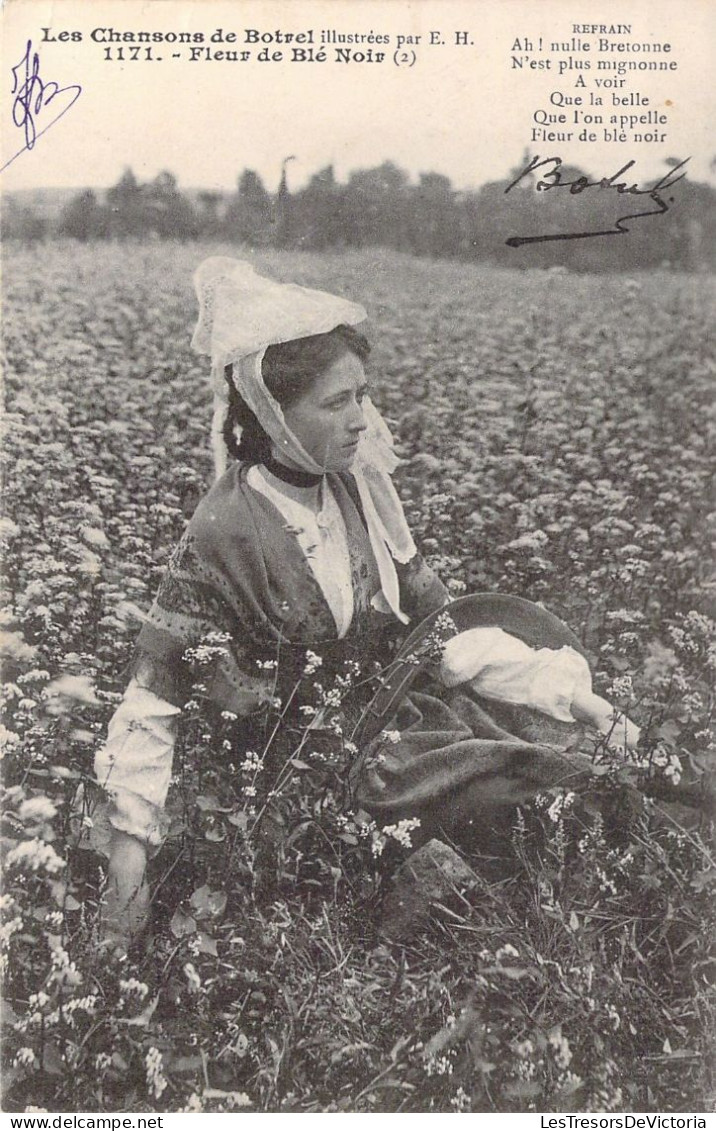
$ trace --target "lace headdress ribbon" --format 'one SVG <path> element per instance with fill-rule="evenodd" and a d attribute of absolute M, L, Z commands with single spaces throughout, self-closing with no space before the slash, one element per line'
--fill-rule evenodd
<path fill-rule="evenodd" d="M 199 304 L 199 318 L 191 343 L 196 352 L 210 355 L 214 408 L 211 436 L 217 478 L 226 470 L 227 453 L 223 438 L 223 425 L 228 399 L 224 368 L 231 363 L 235 387 L 278 449 L 306 472 L 321 474 L 326 470 L 309 455 L 286 424 L 281 407 L 263 382 L 261 363 L 267 346 L 327 332 L 340 324 L 357 325 L 367 317 L 364 307 L 340 297 L 292 284 L 280 284 L 258 275 L 250 264 L 227 257 L 213 257 L 204 261 L 193 276 Z M 400 608 L 399 584 L 394 562 L 406 563 L 417 551 L 391 477 L 398 463 L 389 429 L 368 397 L 363 402 L 366 427 L 360 438 L 352 467 L 381 581 L 378 605 L 385 604 L 404 624 L 409 620 Z"/>

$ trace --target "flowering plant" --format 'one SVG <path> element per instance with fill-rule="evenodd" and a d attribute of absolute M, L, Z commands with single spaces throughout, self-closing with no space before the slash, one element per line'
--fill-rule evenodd
<path fill-rule="evenodd" d="M 138 627 L 188 517 L 210 481 L 207 374 L 188 350 L 194 248 L 163 245 L 160 250 L 55 246 L 11 249 L 6 257 L 4 319 L 9 375 L 2 458 L 9 468 L 0 533 L 4 561 L 2 730 L 5 772 L 1 951 L 4 961 L 4 1107 L 32 1111 L 519 1111 L 702 1110 L 710 1091 L 714 1013 L 707 942 L 713 927 L 715 865 L 694 816 L 674 798 L 697 795 L 713 770 L 713 625 L 708 612 L 707 450 L 713 381 L 707 352 L 712 280 L 657 273 L 628 288 L 621 277 L 553 276 L 406 259 L 374 250 L 337 257 L 268 255 L 266 269 L 324 289 L 360 295 L 382 316 L 375 365 L 375 400 L 393 421 L 402 465 L 395 478 L 420 549 L 454 593 L 491 590 L 539 600 L 578 631 L 591 657 L 596 686 L 643 728 L 639 748 L 628 764 L 607 736 L 591 736 L 595 790 L 582 797 L 557 789 L 506 824 L 504 842 L 473 862 L 480 883 L 406 946 L 391 946 L 379 935 L 381 888 L 425 829 L 374 826 L 345 796 L 350 767 L 361 754 L 353 743 L 352 695 L 372 671 L 329 671 L 325 656 L 303 653 L 292 684 L 267 707 L 262 733 L 240 735 L 238 719 L 208 717 L 200 678 L 222 641 L 210 641 L 196 654 L 197 686 L 177 752 L 174 825 L 154 865 L 153 943 L 124 957 L 103 946 L 98 931 L 105 867 L 85 846 L 94 812 L 73 804 L 119 697 Z M 634 784 L 655 796 L 645 807 Z M 383 735 L 388 756 L 397 736 Z"/>

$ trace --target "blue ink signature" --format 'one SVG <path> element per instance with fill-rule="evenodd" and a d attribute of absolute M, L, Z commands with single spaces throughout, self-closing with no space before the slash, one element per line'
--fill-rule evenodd
<path fill-rule="evenodd" d="M 14 97 L 12 113 L 14 124 L 24 132 L 25 144 L 6 162 L 0 168 L 0 173 L 4 170 L 24 152 L 32 149 L 39 138 L 66 113 L 76 101 L 82 90 L 81 86 L 75 84 L 62 88 L 54 81 L 42 81 L 39 72 L 40 62 L 38 53 L 32 51 L 32 41 L 28 40 L 24 56 L 19 64 L 12 68 L 13 84 L 11 93 Z M 72 94 L 71 99 L 42 128 L 38 129 L 40 114 L 50 106 L 58 96 Z M 54 108 L 58 108 L 63 104 L 61 99 Z"/>
<path fill-rule="evenodd" d="M 596 189 L 614 191 L 620 195 L 646 196 L 655 204 L 656 208 L 626 214 L 615 220 L 611 228 L 596 231 L 580 230 L 575 232 L 511 237 L 505 241 L 507 246 L 515 247 L 549 241 L 579 239 L 624 234 L 631 230 L 625 222 L 651 216 L 661 215 L 669 211 L 669 204 L 674 204 L 674 198 L 670 196 L 667 202 L 661 194 L 686 177 L 686 172 L 675 173 L 684 168 L 690 158 L 681 161 L 651 187 L 641 188 L 636 184 L 629 185 L 627 181 L 616 181 L 636 164 L 631 160 L 610 177 L 591 182 L 585 175 L 572 180 L 563 180 L 561 168 L 563 164 L 561 157 L 540 158 L 536 156 L 504 191 L 508 193 L 526 176 L 544 167 L 548 167 L 535 187 L 537 192 L 547 192 L 556 188 L 569 189 L 570 196 L 578 196 L 586 190 Z"/>

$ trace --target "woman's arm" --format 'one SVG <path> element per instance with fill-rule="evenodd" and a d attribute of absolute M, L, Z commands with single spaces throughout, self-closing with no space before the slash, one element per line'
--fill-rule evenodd
<path fill-rule="evenodd" d="M 146 875 L 147 863 L 147 848 L 145 843 L 133 836 L 115 829 L 110 842 L 106 893 L 102 911 L 102 935 L 105 940 L 120 946 L 125 947 L 142 933 L 146 925 L 149 907 L 150 893 Z"/>
<path fill-rule="evenodd" d="M 97 780 L 111 799 L 109 818 L 113 828 L 142 840 L 150 847 L 157 848 L 163 841 L 166 831 L 164 808 L 171 777 L 173 754 L 180 708 L 156 695 L 138 682 L 135 677 L 130 683 L 121 702 L 109 724 L 107 741 L 96 754 L 94 767 Z"/>
<path fill-rule="evenodd" d="M 526 705 L 563 722 L 582 721 L 590 724 L 618 745 L 634 748 L 639 740 L 639 728 L 627 718 L 616 711 L 609 702 L 593 693 L 591 672 L 586 658 L 571 647 L 535 649 L 497 626 L 481 626 L 459 633 L 446 643 L 439 671 L 441 681 L 449 688 L 468 683 L 478 694 L 504 702 Z"/>
<path fill-rule="evenodd" d="M 571 709 L 575 718 L 594 727 L 616 746 L 632 750 L 636 748 L 640 737 L 640 728 L 626 716 L 621 714 L 605 699 L 592 693 L 590 689 L 578 688 L 572 700 Z"/>
<path fill-rule="evenodd" d="M 136 679 L 130 682 L 123 700 L 110 722 L 107 741 L 95 757 L 95 772 L 98 781 L 109 797 L 108 819 L 112 829 L 108 852 L 108 882 L 102 918 L 103 935 L 108 940 L 125 946 L 144 929 L 149 903 L 149 890 L 146 878 L 147 858 L 162 842 L 166 829 L 164 806 L 170 780 L 177 721 L 180 709 L 140 685 Z"/>

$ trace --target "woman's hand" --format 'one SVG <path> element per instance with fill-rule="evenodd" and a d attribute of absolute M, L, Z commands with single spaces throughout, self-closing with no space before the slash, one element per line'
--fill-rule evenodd
<path fill-rule="evenodd" d="M 588 691 L 578 691 L 572 701 L 571 710 L 575 718 L 593 726 L 608 738 L 613 744 L 630 750 L 636 748 L 640 735 L 640 729 L 624 715 L 620 715 L 607 700 Z"/>
<path fill-rule="evenodd" d="M 102 935 L 105 940 L 125 950 L 129 945 L 145 929 L 149 908 L 149 886 L 146 878 L 147 858 L 146 846 L 136 838 L 118 830 L 114 830 L 109 852 L 107 889 L 102 914 Z"/>

